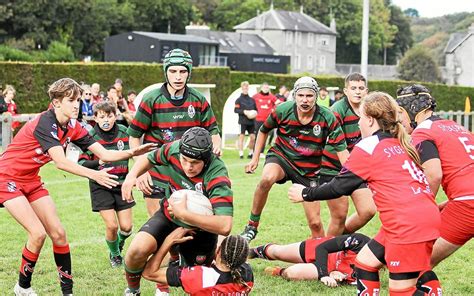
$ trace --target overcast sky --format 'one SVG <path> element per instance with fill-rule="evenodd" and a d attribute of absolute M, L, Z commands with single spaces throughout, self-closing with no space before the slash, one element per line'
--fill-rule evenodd
<path fill-rule="evenodd" d="M 474 0 L 410 0 L 392 0 L 392 3 L 400 7 L 404 10 L 408 8 L 413 8 L 417 9 L 421 17 L 434 17 L 460 12 L 474 12 Z"/>

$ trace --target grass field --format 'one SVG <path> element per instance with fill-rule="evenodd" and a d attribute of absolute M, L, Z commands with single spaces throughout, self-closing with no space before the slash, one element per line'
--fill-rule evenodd
<path fill-rule="evenodd" d="M 91 212 L 87 180 L 58 171 L 51 165 L 47 165 L 42 170 L 41 174 L 45 183 L 56 203 L 60 217 L 66 229 L 72 252 L 74 278 L 76 295 L 121 295 L 126 285 L 122 269 L 111 269 L 108 260 L 108 254 L 104 239 L 104 226 L 99 215 Z M 300 241 L 306 239 L 309 235 L 301 205 L 290 204 L 285 193 L 290 183 L 273 187 L 267 206 L 262 216 L 260 232 L 252 246 L 268 242 L 285 243 Z M 26 240 L 26 233 L 8 214 L 5 209 L 0 209 L 0 295 L 12 295 L 12 289 L 18 277 L 21 250 Z M 328 288 L 316 281 L 306 282 L 289 282 L 282 279 L 269 277 L 262 272 L 265 267 L 278 264 L 285 267 L 285 263 L 255 260 L 251 262 L 255 275 L 254 295 L 352 295 L 356 293 L 355 287 Z M 474 295 L 474 245 L 472 241 L 438 266 L 435 270 L 442 282 L 445 295 Z M 235 150 L 225 150 L 224 159 L 228 167 L 234 192 L 234 222 L 233 233 L 240 233 L 247 221 L 254 189 L 260 176 L 261 165 L 255 175 L 247 175 L 242 172 L 247 160 L 239 160 Z M 34 273 L 33 286 L 39 295 L 59 295 L 60 291 L 53 258 L 51 243 L 48 239 L 44 247 Z M 147 219 L 144 201 L 137 197 L 137 205 L 134 209 L 134 222 L 136 231 Z M 379 224 L 377 216 L 360 231 L 371 236 L 377 232 Z M 154 284 L 142 280 L 142 295 L 154 295 Z M 387 272 L 381 272 L 383 295 L 387 295 Z M 327 224 L 328 218 L 327 207 L 323 205 L 323 217 Z M 171 294 L 178 295 L 184 294 L 178 289 L 173 289 Z"/>

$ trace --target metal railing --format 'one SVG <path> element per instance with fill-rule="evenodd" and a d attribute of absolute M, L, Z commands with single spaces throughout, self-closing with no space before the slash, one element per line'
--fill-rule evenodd
<path fill-rule="evenodd" d="M 464 111 L 437 111 L 436 114 L 441 117 L 447 119 L 452 120 L 454 121 L 468 130 L 472 132 L 474 132 L 474 112 L 465 113 Z"/>
<path fill-rule="evenodd" d="M 199 56 L 199 65 L 202 66 L 221 66 L 223 67 L 227 66 L 227 57 L 225 56 L 214 56 L 202 55 L 204 56 Z"/>

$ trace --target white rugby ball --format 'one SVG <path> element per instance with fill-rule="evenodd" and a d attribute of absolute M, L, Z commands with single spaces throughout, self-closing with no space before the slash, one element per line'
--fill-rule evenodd
<path fill-rule="evenodd" d="M 184 196 L 186 195 L 186 202 L 187 208 L 190 212 L 202 215 L 209 216 L 214 215 L 213 209 L 211 203 L 207 197 L 201 193 L 193 190 L 184 189 L 173 192 L 169 199 L 174 203 L 182 201 Z"/>
<path fill-rule="evenodd" d="M 256 110 L 247 110 L 246 115 L 248 119 L 252 119 L 251 120 L 256 118 L 258 113 Z"/>

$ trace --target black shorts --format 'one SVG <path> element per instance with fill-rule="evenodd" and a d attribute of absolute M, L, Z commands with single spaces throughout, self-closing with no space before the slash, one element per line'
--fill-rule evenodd
<path fill-rule="evenodd" d="M 319 185 L 326 184 L 324 183 L 328 183 L 336 176 L 330 175 L 325 175 L 321 174 L 320 176 L 319 174 Z M 356 190 L 361 189 L 368 188 L 367 183 L 365 182 L 361 184 Z"/>
<path fill-rule="evenodd" d="M 104 210 L 108 210 L 112 209 L 116 211 L 121 211 L 135 206 L 135 201 L 129 203 L 123 200 L 120 186 L 110 189 L 95 184 L 91 184 L 90 188 L 91 192 L 91 196 L 92 212 L 98 212 Z"/>
<path fill-rule="evenodd" d="M 241 134 L 245 135 L 246 131 L 247 131 L 249 135 L 255 133 L 255 124 L 253 122 L 249 124 L 240 124 L 241 130 L 240 134 Z"/>
<path fill-rule="evenodd" d="M 197 265 L 206 264 L 212 262 L 217 242 L 217 236 L 218 235 L 203 231 L 196 231 L 195 237 L 196 241 L 191 240 L 190 243 L 185 245 L 183 251 L 180 247 L 180 253 L 186 253 L 182 255 L 188 265 Z M 159 249 L 167 236 L 179 226 L 165 216 L 163 206 L 138 230 L 148 233 L 155 238 L 157 245 L 157 249 Z"/>
<path fill-rule="evenodd" d="M 317 177 L 313 178 L 309 178 L 301 175 L 289 164 L 285 161 L 276 156 L 272 155 L 267 155 L 265 162 L 265 165 L 269 163 L 273 163 L 277 164 L 282 168 L 285 173 L 285 177 L 275 183 L 281 184 L 285 184 L 288 180 L 295 184 L 301 184 L 307 187 L 316 187 L 319 183 L 318 184 L 319 178 Z"/>
<path fill-rule="evenodd" d="M 255 121 L 255 132 L 257 135 L 259 131 L 261 126 L 262 126 L 264 122 L 262 121 Z"/>

